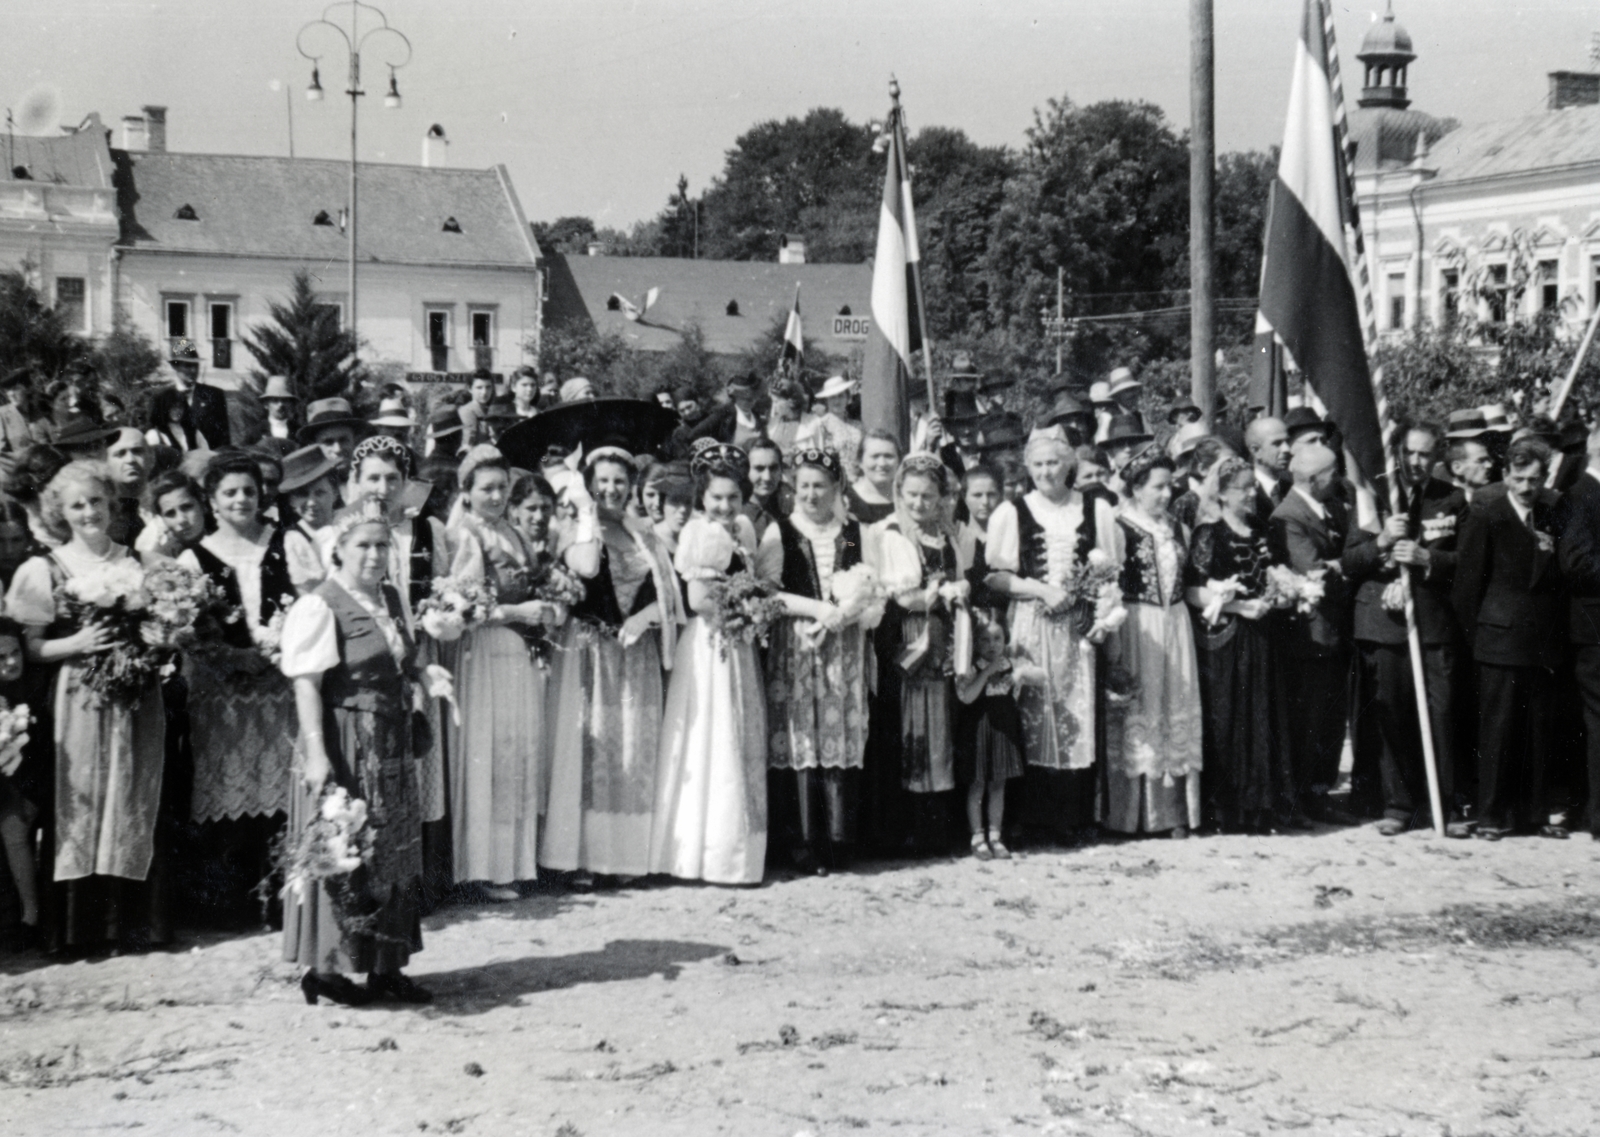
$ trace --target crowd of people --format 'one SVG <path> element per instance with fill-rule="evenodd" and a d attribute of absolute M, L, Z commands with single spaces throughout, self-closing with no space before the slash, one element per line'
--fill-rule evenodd
<path fill-rule="evenodd" d="M 659 392 L 679 426 L 655 438 L 621 407 L 604 436 L 520 468 L 496 445 L 502 432 L 555 406 L 596 397 L 587 379 L 476 378 L 468 404 L 445 404 L 421 427 L 398 387 L 366 418 L 340 398 L 299 407 L 281 376 L 267 379 L 262 437 L 235 445 L 221 394 L 181 368 L 143 428 L 120 423 L 85 374 L 46 387 L 48 414 L 5 427 L 0 695 L 35 715 L 27 741 L 4 756 L 0 822 L 26 943 L 54 955 L 170 945 L 174 910 L 226 924 L 279 920 L 308 1002 L 430 999 L 404 972 L 429 907 L 454 899 L 507 902 L 552 873 L 574 888 L 611 887 L 650 875 L 746 886 L 778 873 L 841 872 L 865 856 L 950 855 L 1005 861 L 1015 843 L 1296 830 L 1375 819 L 1384 837 L 1432 823 L 1405 610 L 1415 612 L 1447 834 L 1488 839 L 1600 826 L 1600 433 L 1475 408 L 1395 432 L 1398 508 L 1373 530 L 1359 526 L 1336 427 L 1306 407 L 1210 432 L 1187 399 L 1171 406 L 1159 443 L 1139 412 L 1143 392 L 1126 368 L 1084 389 L 1064 381 L 1034 422 L 1005 407 L 1006 386 L 959 367 L 940 407 L 917 406 L 911 445 L 854 421 L 850 381 L 738 378 L 709 410 L 692 390 Z M 170 559 L 211 580 L 238 617 L 125 699 L 96 697 L 107 632 L 75 602 L 124 566 Z M 285 856 L 309 828 L 352 818 L 366 848 L 347 872 L 309 875 Z M 448 596 L 482 611 L 448 629 Z"/>

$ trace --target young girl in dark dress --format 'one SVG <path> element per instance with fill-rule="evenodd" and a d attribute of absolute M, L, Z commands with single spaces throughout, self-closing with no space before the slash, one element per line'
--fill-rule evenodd
<path fill-rule="evenodd" d="M 966 805 L 973 855 L 980 860 L 1008 859 L 1011 855 L 1002 838 L 1006 782 L 1023 774 L 1021 723 L 1014 692 L 1020 679 L 1007 650 L 1006 627 L 1001 619 L 986 611 L 974 612 L 977 651 L 972 672 L 955 681 L 959 705 L 956 712 L 955 760 L 957 781 L 968 786 Z M 988 797 L 987 824 L 985 828 L 984 800 L 986 788 Z"/>

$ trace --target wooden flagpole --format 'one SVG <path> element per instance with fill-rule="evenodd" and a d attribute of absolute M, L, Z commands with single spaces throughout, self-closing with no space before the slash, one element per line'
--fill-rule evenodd
<path fill-rule="evenodd" d="M 1394 424 L 1387 407 L 1382 367 L 1371 364 L 1377 344 L 1377 330 L 1370 276 L 1355 191 L 1354 149 L 1349 141 L 1332 10 L 1329 0 L 1317 0 L 1323 22 L 1327 57 L 1324 63 L 1331 83 L 1336 137 L 1343 163 L 1344 187 L 1355 249 L 1356 284 L 1362 311 L 1364 340 L 1383 439 L 1385 475 L 1390 487 L 1391 507 L 1396 514 L 1404 513 L 1404 503 L 1394 456 Z M 1415 611 L 1411 568 L 1403 566 L 1400 571 L 1418 723 L 1435 833 L 1444 838 L 1446 821 L 1443 809 L 1436 753 L 1428 704 L 1424 662 Z"/>

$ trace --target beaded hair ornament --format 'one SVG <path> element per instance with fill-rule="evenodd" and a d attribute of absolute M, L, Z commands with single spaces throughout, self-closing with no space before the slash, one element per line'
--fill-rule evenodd
<path fill-rule="evenodd" d="M 361 526 L 369 524 L 380 524 L 387 530 L 392 530 L 392 526 L 383 504 L 378 499 L 368 498 L 349 508 L 336 517 L 332 525 L 334 532 L 333 545 L 337 546 L 350 532 Z"/>
<path fill-rule="evenodd" d="M 809 466 L 828 472 L 837 482 L 842 475 L 842 464 L 838 452 L 832 448 L 808 447 L 797 452 L 794 456 L 793 462 L 796 467 Z"/>
<path fill-rule="evenodd" d="M 356 446 L 352 454 L 352 463 L 354 468 L 359 469 L 360 464 L 365 458 L 374 456 L 393 461 L 405 476 L 410 476 L 412 457 L 411 451 L 402 442 L 388 435 L 378 434 L 367 438 Z"/>
<path fill-rule="evenodd" d="M 745 451 L 736 445 L 724 443 L 714 443 L 697 451 L 691 461 L 691 472 L 696 476 L 707 474 L 743 479 L 748 475 L 748 461 Z"/>

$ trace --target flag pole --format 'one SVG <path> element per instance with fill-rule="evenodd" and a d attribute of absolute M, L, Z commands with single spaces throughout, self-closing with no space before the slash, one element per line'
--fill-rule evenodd
<path fill-rule="evenodd" d="M 920 269 L 920 255 L 918 255 L 912 272 L 925 377 L 928 396 L 929 416 L 937 416 L 938 404 L 933 377 L 931 343 L 928 335 Z M 910 188 L 910 169 L 903 108 L 900 103 L 900 88 L 896 77 L 891 76 L 890 84 L 892 129 L 897 137 L 898 149 L 905 166 L 901 182 L 907 199 L 904 204 L 905 216 L 913 218 Z M 907 229 L 907 242 L 916 240 L 914 222 L 909 222 Z"/>
<path fill-rule="evenodd" d="M 1354 148 L 1350 145 L 1332 9 L 1328 0 L 1316 0 L 1323 20 L 1327 51 L 1326 68 L 1331 81 L 1336 137 L 1343 168 L 1344 186 L 1355 253 L 1356 284 L 1362 315 L 1363 336 L 1379 418 L 1384 428 L 1383 445 L 1385 476 L 1390 488 L 1391 507 L 1396 514 L 1403 513 L 1403 503 L 1394 454 L 1392 417 L 1388 414 L 1382 366 L 1371 364 L 1377 344 L 1377 330 L 1370 276 L 1355 191 Z M 1400 573 L 1419 730 L 1435 834 L 1445 837 L 1445 826 L 1437 761 L 1427 697 L 1425 671 L 1419 630 L 1417 625 L 1410 567 L 1402 567 Z"/>

